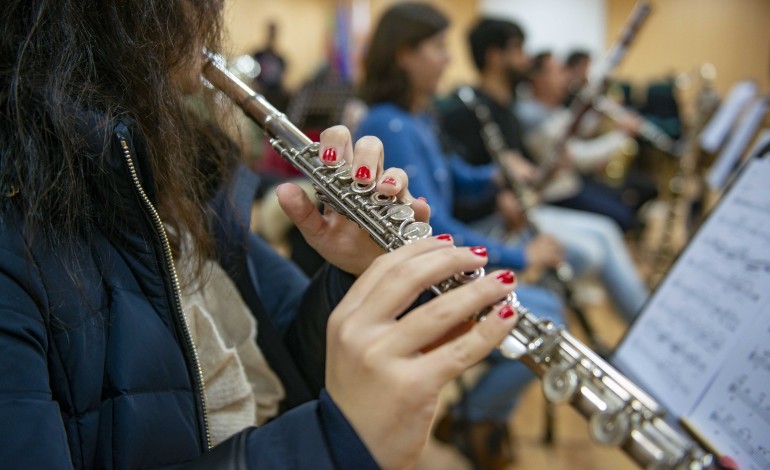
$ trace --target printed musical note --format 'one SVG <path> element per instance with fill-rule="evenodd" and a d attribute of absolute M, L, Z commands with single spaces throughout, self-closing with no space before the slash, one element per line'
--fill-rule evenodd
<path fill-rule="evenodd" d="M 770 458 L 767 445 L 770 441 L 770 365 L 770 311 L 766 307 L 762 315 L 758 316 L 751 328 L 744 329 L 743 338 L 732 351 L 728 360 L 718 373 L 691 414 L 690 420 L 706 438 L 714 442 L 718 449 L 733 456 L 741 468 L 758 469 L 770 469 Z"/>
<path fill-rule="evenodd" d="M 749 356 L 749 361 L 752 366 L 757 369 L 763 369 L 765 373 L 770 373 L 770 350 L 765 350 L 761 352 L 758 350 L 753 350 Z"/>
<path fill-rule="evenodd" d="M 770 468 L 770 448 L 767 447 L 768 443 L 763 441 L 767 436 L 761 436 L 760 439 L 755 439 L 751 430 L 747 427 L 740 425 L 741 420 L 726 410 L 726 407 L 722 407 L 709 413 L 708 420 L 714 430 L 714 436 L 723 437 L 734 444 L 724 451 L 736 459 L 735 455 L 741 455 L 737 460 L 740 469 L 763 470 Z"/>
<path fill-rule="evenodd" d="M 725 262 L 736 262 L 740 265 L 739 269 L 741 268 L 751 272 L 761 271 L 770 272 L 770 259 L 761 259 L 756 256 L 749 253 L 747 246 L 737 246 L 716 238 L 708 238 L 703 241 L 713 248 L 715 253 L 723 257 Z M 770 207 L 768 213 L 770 216 Z"/>

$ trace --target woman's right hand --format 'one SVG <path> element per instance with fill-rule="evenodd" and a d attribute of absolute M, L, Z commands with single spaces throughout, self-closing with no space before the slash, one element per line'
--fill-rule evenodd
<path fill-rule="evenodd" d="M 516 317 L 510 307 L 494 307 L 485 320 L 474 324 L 459 336 L 446 334 L 467 322 L 476 312 L 503 299 L 515 287 L 512 273 L 504 271 L 494 273 L 443 294 L 397 319 L 424 290 L 460 272 L 472 271 L 487 264 L 486 249 L 455 247 L 449 236 L 421 240 L 377 258 L 359 278 L 332 314 L 328 326 L 326 384 L 329 394 L 357 432 L 380 466 L 386 469 L 408 468 L 416 462 L 428 438 L 442 388 L 462 372 L 485 357 L 515 325 Z"/>

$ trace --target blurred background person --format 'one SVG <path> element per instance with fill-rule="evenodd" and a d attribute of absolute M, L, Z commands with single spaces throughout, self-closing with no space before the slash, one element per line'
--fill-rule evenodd
<path fill-rule="evenodd" d="M 563 104 L 568 92 L 568 78 L 562 65 L 551 52 L 543 52 L 534 57 L 528 80 L 531 93 L 520 98 L 516 104 L 516 112 L 524 130 L 527 145 L 540 162 L 546 160 L 557 142 L 566 136 L 565 154 L 560 156 L 560 164 L 542 191 L 543 197 L 549 203 L 564 207 L 596 213 L 610 217 L 625 231 L 638 227 L 639 223 L 636 216 L 636 206 L 624 201 L 622 192 L 609 187 L 583 175 L 598 171 L 627 146 L 641 123 L 633 116 L 619 124 L 617 129 L 593 138 L 582 138 L 578 135 L 569 135 L 572 113 Z"/>
<path fill-rule="evenodd" d="M 290 96 L 284 86 L 284 77 L 286 73 L 287 66 L 287 62 L 283 55 L 277 50 L 278 26 L 276 22 L 272 21 L 267 24 L 265 44 L 251 55 L 259 65 L 259 72 L 255 79 L 255 87 L 261 93 L 279 110 L 285 111 L 289 101 Z"/>
<path fill-rule="evenodd" d="M 473 90 L 476 101 L 465 102 L 459 95 L 462 89 L 439 102 L 441 128 L 445 139 L 467 162 L 478 166 L 508 159 L 519 160 L 507 166 L 515 184 L 525 190 L 534 171 L 534 164 L 523 156 L 529 154 L 523 142 L 520 125 L 514 111 L 516 86 L 524 80 L 531 63 L 524 50 L 524 33 L 518 25 L 509 21 L 494 19 L 480 19 L 468 33 L 470 50 L 479 73 L 479 80 Z M 649 294 L 637 272 L 620 230 L 609 218 L 601 215 L 544 204 L 536 204 L 523 215 L 521 200 L 501 205 L 496 203 L 502 198 L 516 198 L 511 188 L 501 188 L 494 198 L 463 204 L 464 211 L 457 216 L 489 234 L 504 238 L 520 237 L 525 240 L 532 235 L 532 227 L 517 227 L 517 221 L 529 219 L 538 231 L 554 236 L 565 246 L 566 257 L 577 275 L 597 273 L 609 294 L 613 305 L 626 322 L 631 322 Z M 490 153 L 491 137 L 486 137 L 477 113 L 479 104 L 489 110 L 490 120 L 503 138 L 505 150 L 496 158 Z"/>
<path fill-rule="evenodd" d="M 563 260 L 563 249 L 553 238 L 542 236 L 524 246 L 507 245 L 482 234 L 453 216 L 452 209 L 455 198 L 480 196 L 496 192 L 494 179 L 497 169 L 492 165 L 474 167 L 461 160 L 457 155 L 444 153 L 439 141 L 437 125 L 429 109 L 439 80 L 450 59 L 446 41 L 447 17 L 435 8 L 425 3 L 406 2 L 397 4 L 386 11 L 376 26 L 364 62 L 363 98 L 369 106 L 369 111 L 361 123 L 358 133 L 374 135 L 382 140 L 385 152 L 385 164 L 402 168 L 408 173 L 411 194 L 427 198 L 431 206 L 431 223 L 435 230 L 452 235 L 456 241 L 478 246 L 488 254 L 491 264 L 516 269 L 532 266 L 554 266 Z M 513 460 L 508 422 L 519 392 L 534 377 L 523 364 L 505 359 L 496 351 L 487 360 L 489 366 L 483 375 L 437 425 L 437 437 L 453 444 L 469 458 L 476 468 L 501 469 Z M 561 324 L 562 306 L 555 295 L 544 289 L 523 284 L 517 291 L 521 302 L 542 317 Z M 356 174 L 367 174 L 374 169 L 361 167 L 354 169 Z"/>
<path fill-rule="evenodd" d="M 567 77 L 567 96 L 564 102 L 565 106 L 569 107 L 577 94 L 588 82 L 588 77 L 591 61 L 591 57 L 589 51 L 577 49 L 570 52 L 566 57 L 564 64 Z"/>

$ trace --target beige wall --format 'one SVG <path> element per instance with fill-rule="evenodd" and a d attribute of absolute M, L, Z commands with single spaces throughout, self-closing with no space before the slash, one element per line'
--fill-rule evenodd
<path fill-rule="evenodd" d="M 276 21 L 279 27 L 278 49 L 288 61 L 286 84 L 290 89 L 295 88 L 311 75 L 324 61 L 326 56 L 326 46 L 337 0 L 227 0 L 225 19 L 230 39 L 229 49 L 231 54 L 242 54 L 252 52 L 265 43 L 266 25 L 271 21 Z M 453 60 L 441 84 L 443 90 L 473 78 L 473 72 L 464 37 L 477 12 L 477 0 L 431 0 L 433 4 L 450 17 L 449 43 L 453 53 Z M 370 0 L 371 28 L 385 9 L 398 0 Z"/>
<path fill-rule="evenodd" d="M 294 88 L 313 73 L 325 60 L 326 43 L 332 22 L 336 0 L 226 0 L 225 22 L 230 40 L 230 54 L 243 54 L 252 52 L 264 45 L 266 41 L 267 24 L 274 20 L 278 26 L 277 49 L 284 56 L 288 63 L 287 68 L 286 85 L 290 88 Z"/>
<path fill-rule="evenodd" d="M 617 73 L 619 77 L 642 83 L 672 73 L 688 72 L 705 62 L 712 62 L 717 68 L 716 88 L 723 94 L 738 80 L 749 78 L 757 80 L 764 91 L 770 90 L 770 0 L 652 0 L 653 11 Z M 324 62 L 328 34 L 337 0 L 228 0 L 226 18 L 233 54 L 250 52 L 264 43 L 266 23 L 274 19 L 279 25 L 279 49 L 288 59 L 287 85 L 294 89 Z M 452 22 L 448 38 L 453 52 L 453 60 L 441 85 L 441 90 L 447 90 L 460 83 L 473 80 L 475 74 L 468 54 L 465 35 L 476 16 L 479 0 L 429 0 L 449 16 Z M 607 37 L 609 42 L 614 41 L 636 0 L 607 0 Z M 399 0 L 369 0 L 372 26 L 384 9 Z"/>
<path fill-rule="evenodd" d="M 640 83 L 672 73 L 683 73 L 695 70 L 703 63 L 710 62 L 716 67 L 717 74 L 715 84 L 722 97 L 735 82 L 745 79 L 753 79 L 758 82 L 761 90 L 766 93 L 770 91 L 770 0 L 651 0 L 653 10 L 616 75 Z M 623 24 L 635 4 L 635 0 L 607 0 L 608 8 L 607 38 L 611 42 L 616 39 Z"/>

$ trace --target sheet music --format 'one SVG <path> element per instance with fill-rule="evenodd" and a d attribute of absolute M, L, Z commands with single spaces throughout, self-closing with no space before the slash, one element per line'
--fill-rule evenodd
<path fill-rule="evenodd" d="M 770 468 L 770 316 L 767 311 L 757 317 L 757 322 L 747 329 L 746 341 L 740 341 L 732 356 L 715 378 L 714 383 L 692 413 L 689 419 L 692 425 L 697 428 L 701 435 L 714 444 L 719 452 L 731 456 L 742 470 L 760 470 Z M 770 259 L 766 259 L 764 269 L 770 270 Z"/>
<path fill-rule="evenodd" d="M 717 151 L 730 131 L 744 108 L 754 97 L 757 91 L 757 85 L 751 81 L 744 81 L 735 84 L 731 89 L 727 97 L 710 120 L 699 136 L 701 147 L 708 152 L 713 153 Z"/>
<path fill-rule="evenodd" d="M 770 315 L 770 157 L 752 160 L 689 244 L 630 330 L 613 357 L 618 368 L 634 378 L 676 416 L 689 416 L 711 384 L 722 384 L 714 379 L 726 364 L 733 369 L 731 362 L 740 360 L 736 348 L 752 344 L 768 344 L 766 331 L 756 328 L 757 321 Z"/>
<path fill-rule="evenodd" d="M 742 116 L 736 128 L 729 138 L 724 148 L 713 164 L 706 178 L 707 182 L 712 189 L 718 190 L 722 189 L 728 180 L 731 173 L 735 170 L 752 138 L 763 121 L 768 111 L 769 98 L 759 98 L 754 101 Z"/>

